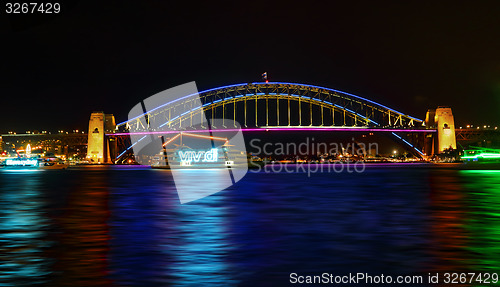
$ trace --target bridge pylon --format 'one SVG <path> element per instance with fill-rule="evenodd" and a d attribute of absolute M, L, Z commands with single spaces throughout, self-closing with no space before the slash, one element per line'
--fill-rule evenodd
<path fill-rule="evenodd" d="M 426 136 L 425 147 L 425 153 L 428 155 L 440 154 L 446 149 L 453 148 L 451 149 L 456 149 L 456 142 L 455 129 L 454 118 L 450 107 L 439 106 L 437 109 L 429 109 L 426 115 L 425 124 L 427 128 L 435 128 L 438 132 L 434 134 L 429 134 Z"/>
<path fill-rule="evenodd" d="M 91 164 L 113 163 L 116 157 L 116 141 L 113 139 L 104 135 L 107 133 L 112 133 L 115 131 L 116 125 L 114 117 L 112 114 L 106 114 L 102 112 L 93 112 L 90 117 L 89 126 L 87 152 L 87 158 Z"/>

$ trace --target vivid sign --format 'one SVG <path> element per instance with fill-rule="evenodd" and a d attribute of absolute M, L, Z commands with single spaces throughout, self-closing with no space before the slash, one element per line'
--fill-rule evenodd
<path fill-rule="evenodd" d="M 216 162 L 218 159 L 218 152 L 216 148 L 214 148 L 208 151 L 178 151 L 181 162 L 189 163 L 194 162 Z"/>

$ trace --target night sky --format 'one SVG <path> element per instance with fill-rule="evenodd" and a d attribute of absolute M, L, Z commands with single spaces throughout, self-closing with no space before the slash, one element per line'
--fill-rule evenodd
<path fill-rule="evenodd" d="M 268 72 L 269 80 L 313 84 L 337 89 L 366 97 L 418 118 L 424 118 L 427 109 L 443 105 L 452 106 L 457 126 L 471 123 L 477 125 L 500 125 L 500 1 L 449 1 L 438 4 L 433 1 L 413 4 L 379 1 L 343 1 L 326 5 L 311 1 L 277 3 L 252 1 L 203 1 L 199 3 L 182 1 L 75 1 L 62 4 L 62 14 L 54 16 L 6 15 L 3 1 L 0 16 L 1 49 L 0 114 L 0 132 L 33 130 L 86 129 L 90 112 L 101 110 L 115 115 L 117 122 L 125 120 L 129 110 L 139 101 L 165 89 L 194 80 L 200 90 L 231 84 L 260 81 L 262 72 Z"/>

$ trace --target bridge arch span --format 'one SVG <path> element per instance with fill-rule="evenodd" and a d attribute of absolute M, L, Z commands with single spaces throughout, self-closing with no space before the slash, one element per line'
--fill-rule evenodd
<path fill-rule="evenodd" d="M 168 125 L 171 129 L 188 130 L 192 128 L 193 118 L 200 117 L 205 114 L 208 120 L 215 118 L 230 119 L 236 120 L 246 127 L 285 126 L 353 126 L 405 128 L 411 128 L 422 125 L 422 120 L 408 115 L 368 99 L 352 94 L 333 89 L 313 85 L 279 82 L 253 83 L 230 85 L 207 90 L 172 101 L 159 106 L 141 115 L 117 125 L 118 130 L 128 130 L 130 126 L 135 125 L 134 131 L 151 130 Z M 175 115 L 175 109 L 185 111 L 181 114 Z M 140 121 L 146 114 L 147 124 Z M 201 108 L 199 105 L 201 99 Z"/>

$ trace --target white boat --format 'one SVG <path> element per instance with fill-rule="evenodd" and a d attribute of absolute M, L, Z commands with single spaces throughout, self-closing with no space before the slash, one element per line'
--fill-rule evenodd
<path fill-rule="evenodd" d="M 68 164 L 61 160 L 57 160 L 59 161 L 40 161 L 39 164 L 39 168 L 44 169 L 65 169 L 69 167 L 69 164 Z"/>

